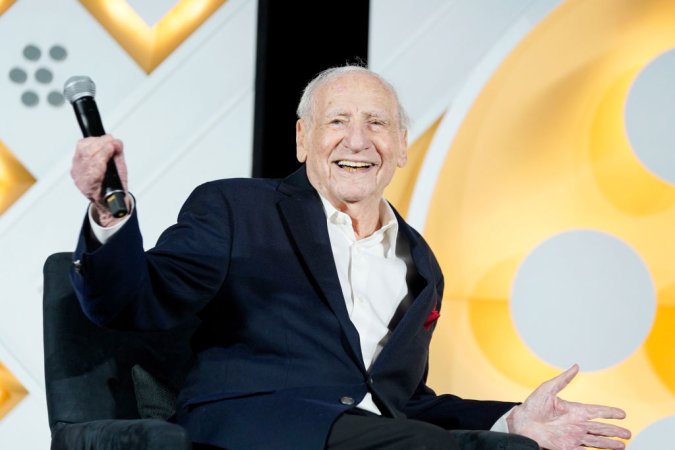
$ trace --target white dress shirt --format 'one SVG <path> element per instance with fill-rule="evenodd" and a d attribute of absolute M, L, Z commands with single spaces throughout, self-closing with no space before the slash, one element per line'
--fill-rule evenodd
<path fill-rule="evenodd" d="M 88 210 L 88 217 L 91 229 L 95 237 L 101 244 L 105 244 L 130 218 L 135 205 L 134 197 L 130 195 L 130 206 L 129 213 L 124 218 L 114 225 L 109 227 L 103 227 L 96 222 L 93 217 L 93 204 L 91 204 Z"/>
<path fill-rule="evenodd" d="M 321 196 L 326 215 L 329 237 L 341 287 L 350 319 L 359 333 L 362 356 L 365 367 L 369 369 L 386 343 L 391 333 L 389 325 L 398 307 L 403 300 L 410 301 L 406 277 L 408 270 L 407 264 L 413 264 L 408 247 L 396 249 L 398 233 L 398 223 L 390 205 L 383 199 L 380 205 L 380 215 L 382 227 L 368 237 L 357 241 L 353 228 L 351 218 L 346 214 L 337 210 L 330 202 Z M 369 392 L 356 407 L 381 415 Z M 509 432 L 506 420 L 510 410 L 494 424 L 490 431 Z"/>
<path fill-rule="evenodd" d="M 362 356 L 365 367 L 369 369 L 386 343 L 390 335 L 389 325 L 399 305 L 408 295 L 408 288 L 406 280 L 407 267 L 404 259 L 396 255 L 396 245 L 398 233 L 398 223 L 392 210 L 386 201 L 382 200 L 380 207 L 381 228 L 368 237 L 358 240 L 355 235 L 350 217 L 332 206 L 327 200 L 321 197 L 326 215 L 329 237 L 337 271 L 348 314 L 359 334 Z M 381 414 L 374 402 L 370 393 L 359 403 L 358 408 Z"/>

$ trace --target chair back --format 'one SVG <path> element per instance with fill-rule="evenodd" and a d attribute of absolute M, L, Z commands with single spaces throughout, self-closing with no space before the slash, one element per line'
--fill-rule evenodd
<path fill-rule="evenodd" d="M 137 419 L 141 416 L 135 390 L 139 389 L 132 378 L 132 367 L 139 365 L 162 384 L 176 391 L 183 382 L 192 359 L 190 339 L 197 325 L 197 319 L 177 328 L 165 331 L 147 332 L 105 329 L 94 324 L 83 314 L 71 284 L 69 273 L 72 262 L 72 253 L 56 253 L 47 258 L 44 267 L 44 286 L 43 309 L 45 380 L 49 421 L 52 432 L 57 423 L 78 423 L 106 419 Z"/>

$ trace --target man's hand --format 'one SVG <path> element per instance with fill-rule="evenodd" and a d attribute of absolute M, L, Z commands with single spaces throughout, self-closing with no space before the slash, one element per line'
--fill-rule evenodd
<path fill-rule="evenodd" d="M 113 157 L 126 195 L 125 200 L 129 209 L 131 205 L 128 193 L 127 178 L 127 169 L 123 154 L 123 143 L 107 134 L 100 137 L 90 137 L 82 139 L 77 144 L 71 170 L 71 175 L 77 187 L 87 199 L 91 201 L 94 206 L 93 215 L 94 220 L 103 227 L 109 227 L 124 219 L 118 219 L 112 216 L 108 210 L 102 197 L 101 187 L 108 161 Z"/>
<path fill-rule="evenodd" d="M 594 421 L 594 419 L 625 419 L 625 412 L 618 408 L 569 402 L 557 397 L 558 393 L 577 375 L 579 368 L 576 364 L 568 370 L 538 387 L 525 401 L 522 405 L 515 407 L 507 419 L 510 432 L 526 436 L 536 441 L 542 448 L 550 450 L 581 450 L 586 447 L 605 449 L 624 449 L 624 443 L 614 438 L 630 439 L 631 434 L 628 430 L 614 425 Z"/>

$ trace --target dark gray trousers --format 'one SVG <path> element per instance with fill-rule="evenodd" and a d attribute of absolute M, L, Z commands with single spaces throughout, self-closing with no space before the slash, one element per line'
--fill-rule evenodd
<path fill-rule="evenodd" d="M 396 450 L 539 450 L 539 446 L 534 441 L 518 435 L 484 431 L 471 431 L 455 430 L 449 431 L 429 423 L 408 419 L 392 419 L 358 411 L 351 411 L 339 417 L 333 426 L 326 445 L 326 450 L 373 450 L 377 449 Z"/>

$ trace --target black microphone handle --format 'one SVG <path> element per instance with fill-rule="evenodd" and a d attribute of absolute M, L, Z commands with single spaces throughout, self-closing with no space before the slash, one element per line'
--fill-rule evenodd
<path fill-rule="evenodd" d="M 104 179 L 102 183 L 103 196 L 106 206 L 113 216 L 113 217 L 120 218 L 126 216 L 129 212 L 125 200 L 125 193 L 115 164 L 114 157 L 108 160 Z"/>
<path fill-rule="evenodd" d="M 99 112 L 94 98 L 90 96 L 83 96 L 72 103 L 78 123 L 84 137 L 96 137 L 103 136 L 105 132 Z"/>
<path fill-rule="evenodd" d="M 106 206 L 114 217 L 118 218 L 126 216 L 129 212 L 125 202 L 125 194 L 113 157 L 108 162 L 102 185 L 102 191 Z M 105 131 L 94 99 L 90 96 L 85 96 L 76 100 L 72 103 L 78 123 L 84 137 L 96 137 L 104 135 Z"/>

